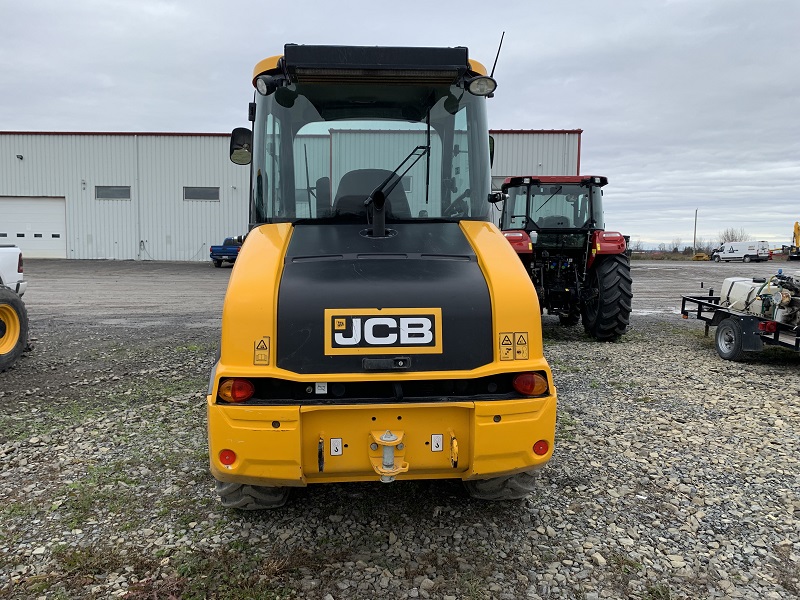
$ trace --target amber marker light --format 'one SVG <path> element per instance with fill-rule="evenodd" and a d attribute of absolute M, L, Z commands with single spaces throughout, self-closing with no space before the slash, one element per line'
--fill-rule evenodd
<path fill-rule="evenodd" d="M 521 373 L 516 375 L 513 380 L 513 387 L 520 394 L 528 396 L 539 396 L 545 394 L 548 390 L 548 385 L 547 380 L 542 374 L 538 373 Z"/>
<path fill-rule="evenodd" d="M 222 464 L 228 466 L 232 465 L 236 460 L 237 456 L 236 456 L 235 452 L 229 449 L 222 449 L 219 454 L 219 459 Z"/>
<path fill-rule="evenodd" d="M 219 386 L 218 396 L 227 402 L 236 403 L 244 402 L 253 396 L 255 389 L 253 383 L 247 379 L 239 378 L 224 379 Z"/>
<path fill-rule="evenodd" d="M 534 444 L 533 448 L 533 452 L 537 455 L 542 456 L 546 454 L 549 450 L 549 445 L 548 441 L 544 440 L 539 440 Z"/>

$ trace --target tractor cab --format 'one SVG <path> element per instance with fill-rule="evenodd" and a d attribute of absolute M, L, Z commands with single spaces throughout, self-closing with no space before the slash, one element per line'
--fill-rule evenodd
<path fill-rule="evenodd" d="M 602 187 L 608 183 L 607 177 L 598 176 L 529 176 L 507 178 L 501 187 L 506 196 L 499 226 L 530 274 L 538 293 L 543 311 L 558 316 L 564 325 L 573 325 L 582 320 L 587 332 L 599 340 L 617 339 L 627 328 L 631 293 L 626 240 L 621 233 L 604 231 Z M 615 296 L 612 289 L 621 280 L 623 291 Z"/>
<path fill-rule="evenodd" d="M 539 251 L 565 249 L 573 249 L 582 253 L 587 251 L 591 235 L 594 231 L 603 229 L 602 186 L 607 185 L 607 177 L 508 177 L 501 188 L 508 195 L 502 212 L 501 229 L 506 232 L 524 232 Z M 511 240 L 516 240 L 515 236 L 506 236 Z"/>

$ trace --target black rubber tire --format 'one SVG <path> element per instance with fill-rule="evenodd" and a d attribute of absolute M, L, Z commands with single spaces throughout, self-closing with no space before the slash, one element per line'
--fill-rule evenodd
<path fill-rule="evenodd" d="M 216 481 L 216 490 L 224 507 L 245 510 L 263 510 L 279 508 L 286 504 L 290 491 L 289 487 L 266 487 Z"/>
<path fill-rule="evenodd" d="M 27 345 L 29 325 L 26 307 L 21 299 L 14 291 L 0 285 L 0 372 L 7 370 L 17 361 L 24 351 Z"/>
<path fill-rule="evenodd" d="M 741 325 L 737 319 L 731 318 L 727 318 L 718 323 L 715 335 L 715 346 L 720 357 L 725 360 L 737 361 L 741 359 L 744 353 L 742 347 L 743 337 L 743 333 Z"/>
<path fill-rule="evenodd" d="M 559 321 L 561 325 L 566 326 L 573 326 L 577 324 L 581 320 L 581 316 L 580 312 L 571 312 L 567 314 L 559 314 Z"/>
<path fill-rule="evenodd" d="M 593 296 L 584 302 L 582 309 L 582 320 L 586 333 L 600 341 L 615 341 L 626 331 L 629 321 L 633 294 L 629 259 L 624 255 L 607 255 L 597 259 L 587 275 L 587 287 L 593 292 Z"/>
<path fill-rule="evenodd" d="M 720 261 L 721 260 L 719 255 L 714 255 L 713 260 L 715 262 L 719 263 Z"/>
<path fill-rule="evenodd" d="M 213 266 L 216 268 L 221 268 L 222 262 L 221 260 L 212 260 Z"/>
<path fill-rule="evenodd" d="M 743 262 L 746 263 L 750 263 L 751 261 L 751 257 L 747 255 L 745 257 L 744 255 Z"/>
<path fill-rule="evenodd" d="M 538 473 L 533 471 L 481 480 L 464 481 L 465 487 L 472 498 L 488 501 L 500 501 L 522 499 L 534 492 L 537 488 Z"/>

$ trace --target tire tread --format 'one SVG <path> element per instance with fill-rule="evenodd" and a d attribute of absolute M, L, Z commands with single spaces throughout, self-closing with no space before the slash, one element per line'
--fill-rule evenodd
<path fill-rule="evenodd" d="M 262 510 L 279 508 L 286 504 L 290 491 L 289 487 L 268 487 L 216 481 L 216 490 L 224 507 L 245 510 Z"/>

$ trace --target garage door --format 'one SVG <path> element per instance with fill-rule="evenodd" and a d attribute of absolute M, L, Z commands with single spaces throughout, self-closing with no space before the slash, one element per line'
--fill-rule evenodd
<path fill-rule="evenodd" d="M 20 247 L 25 258 L 66 258 L 66 222 L 65 197 L 0 197 L 0 243 L 11 243 Z"/>

